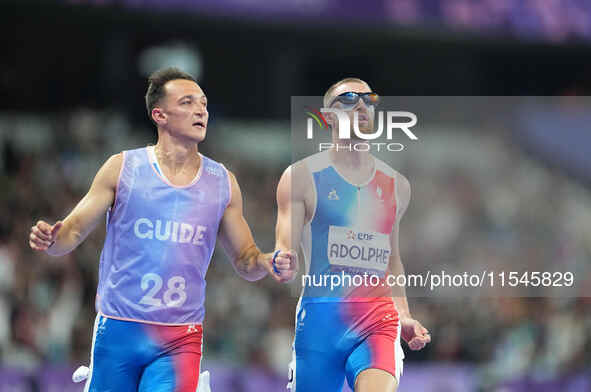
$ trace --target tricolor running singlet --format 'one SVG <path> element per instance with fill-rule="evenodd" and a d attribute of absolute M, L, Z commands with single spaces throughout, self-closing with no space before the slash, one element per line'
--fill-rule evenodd
<path fill-rule="evenodd" d="M 170 325 L 197 324 L 203 321 L 206 282 L 205 277 L 214 249 L 220 221 L 230 200 L 230 185 L 228 173 L 224 166 L 202 155 L 200 168 L 194 180 L 186 186 L 174 186 L 158 170 L 150 158 L 151 151 L 149 147 L 123 152 L 123 161 L 113 208 L 108 215 L 107 234 L 100 260 L 98 289 L 96 305 L 99 313 L 111 318 Z"/>

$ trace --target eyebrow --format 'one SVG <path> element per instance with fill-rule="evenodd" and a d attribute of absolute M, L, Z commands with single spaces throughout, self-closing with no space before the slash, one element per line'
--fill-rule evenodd
<path fill-rule="evenodd" d="M 205 95 L 200 95 L 202 96 L 197 97 L 191 94 L 189 94 L 184 96 L 183 96 L 178 99 L 177 102 L 180 101 L 182 101 L 184 99 L 196 99 L 194 98 L 200 99 L 204 99 L 207 104 L 207 99 Z"/>

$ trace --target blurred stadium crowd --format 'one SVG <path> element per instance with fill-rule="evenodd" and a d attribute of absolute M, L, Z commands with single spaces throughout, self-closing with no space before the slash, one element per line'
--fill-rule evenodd
<path fill-rule="evenodd" d="M 31 252 L 26 239 L 34 218 L 52 222 L 65 216 L 87 190 L 93 175 L 110 154 L 156 142 L 155 130 L 133 128 L 122 113 L 81 109 L 64 114 L 46 115 L 3 114 L 0 118 L 0 352 L 2 369 L 21 369 L 30 374 L 47 365 L 72 366 L 87 363 L 90 348 L 99 257 L 105 228 L 99 226 L 77 250 L 61 259 Z M 520 258 L 547 258 L 556 265 L 573 271 L 579 280 L 591 281 L 585 268 L 591 257 L 591 199 L 588 190 L 559 172 L 545 168 L 503 138 L 503 132 L 481 139 L 471 138 L 464 142 L 481 156 L 488 156 L 495 167 L 478 165 L 444 143 L 455 135 L 440 134 L 439 154 L 426 154 L 432 160 L 411 161 L 402 155 L 397 168 L 409 178 L 413 187 L 413 200 L 401 227 L 401 250 L 407 272 L 421 272 L 445 261 L 442 256 L 469 264 L 473 261 L 508 264 L 518 263 Z M 589 298 L 498 298 L 410 298 L 412 313 L 432 332 L 433 342 L 426 350 L 414 354 L 405 348 L 408 378 L 422 367 L 447 365 L 468 367 L 473 390 L 548 390 L 581 391 L 591 387 L 591 319 Z M 232 367 L 253 369 L 284 385 L 291 353 L 291 343 L 298 288 L 279 285 L 269 279 L 253 283 L 239 279 L 221 250 L 217 249 L 208 273 L 204 368 Z M 275 188 L 284 167 L 250 165 L 237 154 L 219 154 L 205 142 L 201 152 L 223 163 L 235 173 L 243 191 L 246 217 L 262 250 L 270 250 L 274 243 Z M 505 174 L 496 181 L 482 181 L 487 170 Z M 447 385 L 443 376 L 434 390 L 462 390 Z M 216 124 L 209 126 L 208 139 L 216 138 Z M 234 385 L 234 390 L 249 390 L 246 383 Z M 403 376 L 401 391 L 407 390 Z"/>
<path fill-rule="evenodd" d="M 386 2 L 392 18 L 398 22 L 408 24 L 414 24 L 418 22 L 433 23 L 437 19 L 449 28 L 457 30 L 472 29 L 482 32 L 498 30 L 504 30 L 529 38 L 540 36 L 553 41 L 563 41 L 569 39 L 587 38 L 591 36 L 591 25 L 587 16 L 591 10 L 591 3 L 581 0 L 528 0 L 524 1 L 506 0 L 487 0 L 481 1 L 461 0 L 441 1 L 419 0 L 392 0 Z"/>
<path fill-rule="evenodd" d="M 349 15 L 353 9 L 357 11 L 357 18 L 366 18 L 386 23 L 396 23 L 409 26 L 422 25 L 427 28 L 440 29 L 444 28 L 450 31 L 471 31 L 477 34 L 495 33 L 512 34 L 528 39 L 547 39 L 555 42 L 572 41 L 591 38 L 591 20 L 587 17 L 591 11 L 591 4 L 584 0 L 445 0 L 374 0 L 361 7 L 354 3 L 325 0 L 285 1 L 279 4 L 262 0 L 251 0 L 247 3 L 239 0 L 224 0 L 195 2 L 188 0 L 170 0 L 164 3 L 157 0 L 62 0 L 66 3 L 76 5 L 117 6 L 134 8 L 151 7 L 167 10 L 180 9 L 208 14 L 249 14 L 249 10 L 258 9 L 248 17 L 254 18 L 266 17 L 281 17 L 285 19 L 296 19 L 305 15 L 308 18 L 321 20 L 332 15 Z"/>

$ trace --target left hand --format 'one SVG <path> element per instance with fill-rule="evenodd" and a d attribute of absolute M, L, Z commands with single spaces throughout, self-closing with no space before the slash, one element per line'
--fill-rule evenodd
<path fill-rule="evenodd" d="M 405 318 L 401 318 L 401 337 L 406 341 L 408 345 L 413 351 L 420 350 L 426 346 L 431 340 L 429 332 L 426 328 L 421 325 L 421 323 L 414 319 L 409 317 Z"/>
<path fill-rule="evenodd" d="M 290 250 L 288 251 L 280 251 L 276 257 L 274 263 L 271 259 L 271 266 L 273 269 L 273 275 L 279 282 L 286 283 L 292 281 L 296 276 L 298 271 L 298 267 L 297 252 Z"/>

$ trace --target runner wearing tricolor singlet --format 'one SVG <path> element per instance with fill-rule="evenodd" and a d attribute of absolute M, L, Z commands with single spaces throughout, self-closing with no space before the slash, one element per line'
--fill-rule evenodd
<path fill-rule="evenodd" d="M 94 327 L 89 374 L 84 390 L 95 392 L 154 392 L 195 392 L 198 386 L 202 348 L 205 289 L 205 276 L 218 238 L 240 276 L 251 281 L 260 279 L 268 274 L 280 282 L 292 280 L 297 262 L 290 250 L 263 253 L 256 247 L 250 229 L 243 216 L 241 192 L 235 177 L 221 164 L 201 154 L 197 146 L 205 138 L 208 120 L 207 99 L 203 91 L 192 76 L 171 67 L 151 74 L 146 99 L 147 112 L 159 131 L 156 146 L 126 151 L 111 157 L 98 172 L 88 193 L 65 219 L 53 225 L 40 221 L 32 227 L 29 240 L 31 248 L 57 257 L 75 249 L 107 214 L 107 233 L 99 265 L 99 282 L 96 300 L 97 315 Z"/>
<path fill-rule="evenodd" d="M 406 178 L 368 152 L 345 148 L 363 140 L 354 138 L 346 141 L 338 139 L 338 122 L 335 114 L 329 113 L 324 115 L 332 131 L 332 144 L 340 147 L 315 154 L 291 165 L 282 176 L 277 191 L 278 211 L 276 247 L 301 247 L 305 265 L 302 294 L 296 311 L 294 339 L 289 388 L 294 392 L 324 391 L 329 392 L 341 391 L 344 381 L 357 392 L 391 392 L 397 389 L 402 371 L 403 353 L 399 338 L 404 338 L 413 350 L 421 349 L 431 340 L 428 331 L 411 316 L 404 290 L 394 292 L 386 285 L 387 277 L 404 273 L 398 243 L 399 223 L 409 204 L 411 186 Z M 324 106 L 346 111 L 352 124 L 357 111 L 360 132 L 373 133 L 375 110 L 379 98 L 363 80 L 350 78 L 339 81 L 328 90 L 324 98 Z M 340 286 L 333 287 L 331 277 L 373 276 L 378 284 L 347 285 L 343 279 Z"/>

